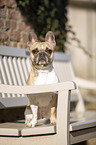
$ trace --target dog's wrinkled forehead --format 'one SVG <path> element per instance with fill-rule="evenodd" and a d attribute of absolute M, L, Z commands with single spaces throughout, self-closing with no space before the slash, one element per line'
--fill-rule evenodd
<path fill-rule="evenodd" d="M 52 50 L 54 50 L 56 44 L 55 37 L 54 33 L 52 31 L 48 31 L 45 37 L 45 41 L 43 42 L 39 42 L 37 38 L 36 34 L 35 34 L 31 36 L 29 37 L 31 37 L 29 42 L 26 44 L 29 46 L 30 50 L 31 51 L 36 48 L 40 51 L 41 50 L 46 50 L 44 49 L 48 48 Z"/>
<path fill-rule="evenodd" d="M 45 51 L 47 47 L 48 48 L 52 50 L 54 50 L 53 46 L 49 43 L 47 42 L 35 42 L 30 48 L 31 51 L 37 48 L 38 48 L 39 51 Z"/>

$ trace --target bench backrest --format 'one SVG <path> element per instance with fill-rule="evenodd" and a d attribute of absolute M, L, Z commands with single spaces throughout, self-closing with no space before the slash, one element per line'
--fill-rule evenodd
<path fill-rule="evenodd" d="M 0 46 L 0 83 L 14 85 L 26 85 L 26 81 L 28 77 L 29 73 L 31 69 L 30 53 L 29 50 L 25 49 L 15 48 L 14 47 Z M 70 55 L 68 54 L 57 52 L 55 52 L 54 55 L 54 61 L 53 63 L 55 70 L 60 82 L 69 81 L 74 81 L 75 76 L 74 73 L 72 66 L 71 61 Z M 27 101 L 28 101 L 26 97 L 21 94 L 17 95 L 18 94 L 0 94 L 0 101 L 1 99 L 0 107 L 20 106 L 27 105 Z M 79 96 L 81 97 L 80 93 L 78 97 L 76 90 L 72 95 L 71 100 L 77 102 L 75 101 L 80 100 Z M 10 97 L 10 101 L 8 101 L 9 99 Z M 15 100 L 17 101 L 14 101 Z"/>

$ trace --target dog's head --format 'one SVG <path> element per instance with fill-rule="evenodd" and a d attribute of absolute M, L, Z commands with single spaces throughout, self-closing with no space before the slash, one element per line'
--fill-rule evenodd
<path fill-rule="evenodd" d="M 32 66 L 33 64 L 35 68 L 40 69 L 45 69 L 49 67 L 52 63 L 53 59 L 53 56 L 54 48 L 56 44 L 55 39 L 55 37 L 53 33 L 54 32 L 48 31 L 45 37 L 45 42 L 38 42 L 37 36 L 35 34 L 31 36 L 31 42 L 28 42 L 28 44 L 30 48 L 30 55 L 32 63 Z"/>

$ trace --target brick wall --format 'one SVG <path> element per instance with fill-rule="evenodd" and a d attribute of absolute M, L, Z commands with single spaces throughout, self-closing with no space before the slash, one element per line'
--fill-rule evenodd
<path fill-rule="evenodd" d="M 25 19 L 22 15 L 18 7 L 17 8 L 17 4 L 15 0 L 0 0 L 0 45 L 5 45 L 21 48 L 26 48 L 27 46 L 28 39 L 28 35 L 31 30 L 31 32 L 33 31 L 30 25 L 26 24 L 28 23 L 24 21 Z"/>

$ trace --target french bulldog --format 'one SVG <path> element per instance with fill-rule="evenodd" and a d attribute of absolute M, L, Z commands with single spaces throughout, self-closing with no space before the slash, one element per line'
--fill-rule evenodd
<path fill-rule="evenodd" d="M 27 85 L 33 85 L 50 84 L 59 82 L 54 69 L 52 64 L 54 55 L 54 49 L 56 44 L 55 39 L 54 33 L 52 31 L 48 31 L 45 37 L 45 42 L 39 42 L 36 35 L 32 35 L 31 40 L 28 44 L 30 51 L 30 57 L 32 62 L 32 66 L 31 71 L 28 78 L 27 83 Z M 25 125 L 28 127 L 35 127 L 36 123 L 37 123 L 38 115 L 38 102 L 36 105 L 35 98 L 37 97 L 36 95 L 32 96 L 31 95 L 27 95 L 29 100 L 28 105 L 26 108 L 27 111 L 25 111 Z M 56 122 L 56 102 L 57 98 L 56 96 L 56 92 L 52 93 L 51 92 L 52 97 L 51 104 L 50 122 L 53 124 L 57 123 Z M 29 111 L 28 113 L 28 108 L 30 108 Z M 45 95 L 47 94 L 43 94 L 41 95 Z"/>

